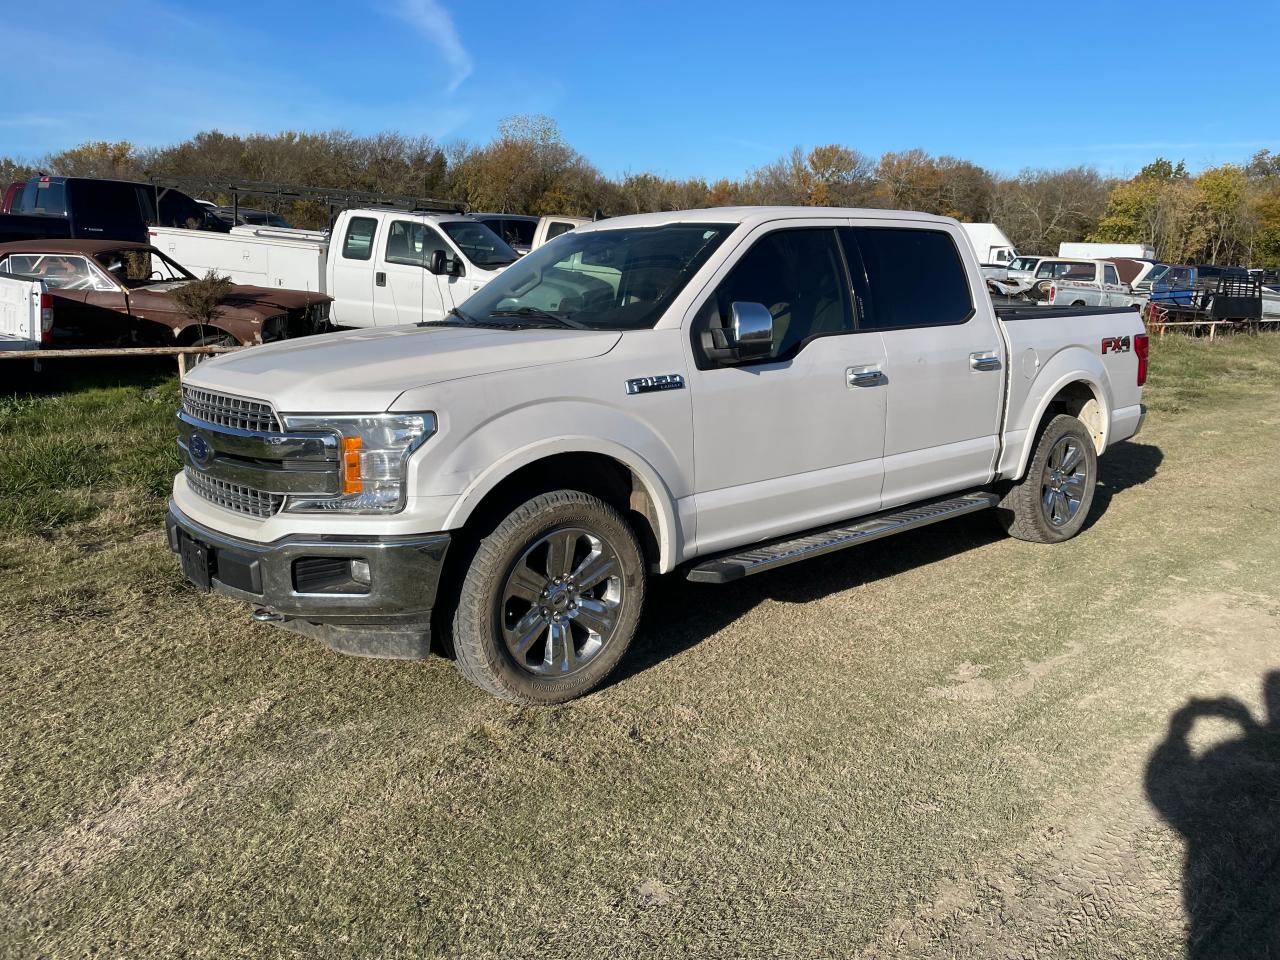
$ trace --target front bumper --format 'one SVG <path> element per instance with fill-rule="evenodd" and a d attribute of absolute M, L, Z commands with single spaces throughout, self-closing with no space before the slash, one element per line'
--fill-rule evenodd
<path fill-rule="evenodd" d="M 176 553 L 181 551 L 184 536 L 207 550 L 208 589 L 253 604 L 255 617 L 320 640 L 337 651 L 358 655 L 407 658 L 424 658 L 430 651 L 430 618 L 450 538 L 448 534 L 369 537 L 330 535 L 290 535 L 265 544 L 226 535 L 193 521 L 170 500 L 166 523 L 169 546 Z M 325 572 L 344 570 L 346 560 L 367 563 L 367 584 Z"/>

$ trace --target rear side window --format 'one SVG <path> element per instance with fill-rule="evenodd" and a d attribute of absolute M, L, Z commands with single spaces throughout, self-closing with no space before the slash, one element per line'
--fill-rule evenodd
<path fill-rule="evenodd" d="M 786 359 L 798 352 L 806 341 L 818 336 L 852 332 L 854 328 L 848 287 L 844 267 L 834 231 L 827 229 L 798 229 L 773 232 L 759 239 L 734 267 L 715 292 L 713 303 L 722 324 L 729 323 L 731 304 L 735 302 L 759 303 L 767 307 L 773 317 L 774 343 L 769 360 Z"/>
<path fill-rule="evenodd" d="M 953 240 L 947 232 L 934 230 L 868 227 L 853 227 L 840 230 L 859 299 L 867 300 L 860 312 L 860 329 L 889 329 L 960 324 L 966 322 L 973 313 L 973 302 L 963 263 Z"/>
<path fill-rule="evenodd" d="M 553 239 L 573 229 L 575 224 L 564 222 L 552 222 L 548 224 L 547 235 L 547 240 Z"/>
<path fill-rule="evenodd" d="M 373 218 L 353 217 L 349 222 L 343 244 L 342 255 L 344 259 L 363 260 L 369 260 L 372 254 L 374 237 L 377 226 L 377 220 Z"/>

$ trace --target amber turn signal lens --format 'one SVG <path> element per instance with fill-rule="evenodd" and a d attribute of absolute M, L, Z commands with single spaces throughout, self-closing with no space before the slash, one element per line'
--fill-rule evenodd
<path fill-rule="evenodd" d="M 363 493 L 363 483 L 361 475 L 360 453 L 363 443 L 362 437 L 343 436 L 341 441 L 342 491 L 344 495 Z"/>

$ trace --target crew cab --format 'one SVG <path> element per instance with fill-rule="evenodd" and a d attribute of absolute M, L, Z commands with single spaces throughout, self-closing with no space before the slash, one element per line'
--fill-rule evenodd
<path fill-rule="evenodd" d="M 239 282 L 283 289 L 324 292 L 333 298 L 331 321 L 341 327 L 369 327 L 441 319 L 520 256 L 490 229 L 470 216 L 378 208 L 345 210 L 339 214 L 330 232 L 242 226 L 220 235 L 182 229 L 152 228 L 149 239 L 162 251 L 200 273 L 212 269 Z"/>
<path fill-rule="evenodd" d="M 434 635 L 465 677 L 497 696 L 522 704 L 560 703 L 599 686 L 621 659 L 637 630 L 649 577 L 670 573 L 717 585 L 975 511 L 990 510 L 1013 536 L 1053 544 L 1079 534 L 1091 510 L 1101 453 L 1140 430 L 1148 347 L 1141 320 L 1129 309 L 993 308 L 972 246 L 956 220 L 919 213 L 835 208 L 747 207 L 645 214 L 584 225 L 529 254 L 441 320 L 269 345 L 203 363 L 185 382 L 176 426 L 183 468 L 174 481 L 167 521 L 169 542 L 193 584 L 248 602 L 256 618 L 304 633 L 346 653 L 414 658 L 428 656 Z"/>
<path fill-rule="evenodd" d="M 90 347 L 167 345 L 191 346 L 246 345 L 314 333 L 326 326 L 329 297 L 319 294 L 233 285 L 217 305 L 214 316 L 207 321 L 188 315 L 176 295 L 180 289 L 198 278 L 154 248 L 144 244 L 96 240 L 42 240 L 0 244 L 0 273 L 42 284 L 42 347 Z"/>

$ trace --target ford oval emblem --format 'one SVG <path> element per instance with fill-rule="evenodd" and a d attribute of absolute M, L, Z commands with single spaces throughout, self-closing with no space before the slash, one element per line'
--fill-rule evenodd
<path fill-rule="evenodd" d="M 207 465 L 212 458 L 213 451 L 209 444 L 199 432 L 194 432 L 189 436 L 188 450 L 194 462 L 202 466 Z"/>

